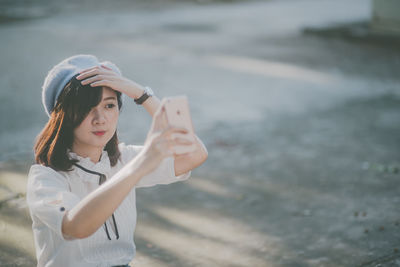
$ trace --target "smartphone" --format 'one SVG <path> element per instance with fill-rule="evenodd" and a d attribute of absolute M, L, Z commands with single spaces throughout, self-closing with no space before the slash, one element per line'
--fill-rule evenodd
<path fill-rule="evenodd" d="M 180 95 L 182 96 L 168 97 L 163 99 L 161 104 L 164 105 L 168 124 L 178 127 L 184 128 L 188 130 L 188 134 L 192 137 L 192 141 L 194 141 L 194 128 L 192 122 L 189 106 L 188 100 L 185 95 Z M 175 154 L 182 154 L 191 152 L 197 149 L 195 145 L 186 145 L 182 146 L 175 146 Z"/>

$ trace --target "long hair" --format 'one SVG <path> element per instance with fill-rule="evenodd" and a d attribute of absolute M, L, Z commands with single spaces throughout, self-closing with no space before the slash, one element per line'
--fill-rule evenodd
<path fill-rule="evenodd" d="M 73 130 L 79 126 L 86 117 L 92 108 L 96 106 L 101 102 L 103 89 L 100 87 L 92 87 L 89 85 L 83 85 L 77 80 L 75 75 L 66 85 L 63 89 L 58 98 L 49 120 L 41 132 L 36 138 L 36 142 L 34 146 L 35 158 L 36 163 L 50 167 L 57 171 L 70 171 L 73 164 L 79 160 L 68 158 L 68 149 L 71 149 L 74 139 Z M 112 167 L 116 164 L 120 156 L 120 152 L 118 148 L 117 130 L 103 149 L 107 151 Z M 122 106 L 121 92 L 115 91 L 117 95 L 118 107 L 120 111 Z"/>

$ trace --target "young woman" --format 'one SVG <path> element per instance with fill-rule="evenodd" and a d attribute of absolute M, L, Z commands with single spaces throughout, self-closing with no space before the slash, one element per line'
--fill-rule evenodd
<path fill-rule="evenodd" d="M 144 87 L 122 76 L 118 68 L 110 62 L 99 62 L 96 57 L 89 55 L 78 55 L 66 59 L 51 69 L 46 78 L 43 87 L 43 104 L 50 119 L 37 138 L 34 148 L 36 163 L 30 167 L 27 189 L 27 201 L 31 215 L 38 266 L 71 266 L 75 267 L 102 266 L 126 266 L 135 256 L 135 246 L 133 238 L 136 222 L 135 188 L 166 184 L 184 180 L 190 176 L 190 171 L 203 163 L 207 158 L 207 151 L 200 139 L 196 136 L 190 136 L 186 129 L 179 128 L 166 124 L 164 107 L 161 108 L 159 99 L 153 95 L 151 89 Z M 119 143 L 116 131 L 119 113 L 122 105 L 121 96 L 122 92 L 148 111 L 153 118 L 152 124 L 143 146 L 127 145 Z M 193 152 L 178 155 L 173 149 L 178 146 L 196 146 Z"/>

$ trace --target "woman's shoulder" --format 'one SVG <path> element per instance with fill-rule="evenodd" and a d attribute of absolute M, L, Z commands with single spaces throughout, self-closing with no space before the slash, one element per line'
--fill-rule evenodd
<path fill-rule="evenodd" d="M 26 190 L 26 199 L 31 210 L 36 204 L 36 207 L 40 207 L 43 200 L 49 199 L 54 200 L 54 198 L 65 198 L 72 195 L 65 194 L 65 192 L 71 192 L 70 186 L 66 178 L 58 172 L 50 167 L 38 164 L 33 164 L 30 168 L 28 178 Z"/>
<path fill-rule="evenodd" d="M 44 165 L 38 164 L 32 164 L 29 171 L 29 176 L 33 176 L 39 174 L 50 174 L 57 173 L 57 171 L 56 171 L 50 167 Z"/>
<path fill-rule="evenodd" d="M 28 175 L 28 184 L 32 184 L 41 183 L 46 181 L 50 181 L 53 183 L 57 183 L 66 184 L 67 182 L 63 176 L 58 172 L 52 168 L 50 167 L 39 164 L 32 164 L 30 168 Z"/>

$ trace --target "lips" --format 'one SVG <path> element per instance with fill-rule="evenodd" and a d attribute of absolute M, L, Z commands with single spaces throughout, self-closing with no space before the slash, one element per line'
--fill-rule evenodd
<path fill-rule="evenodd" d="M 92 133 L 95 134 L 97 136 L 101 136 L 105 134 L 105 131 L 96 131 Z"/>

